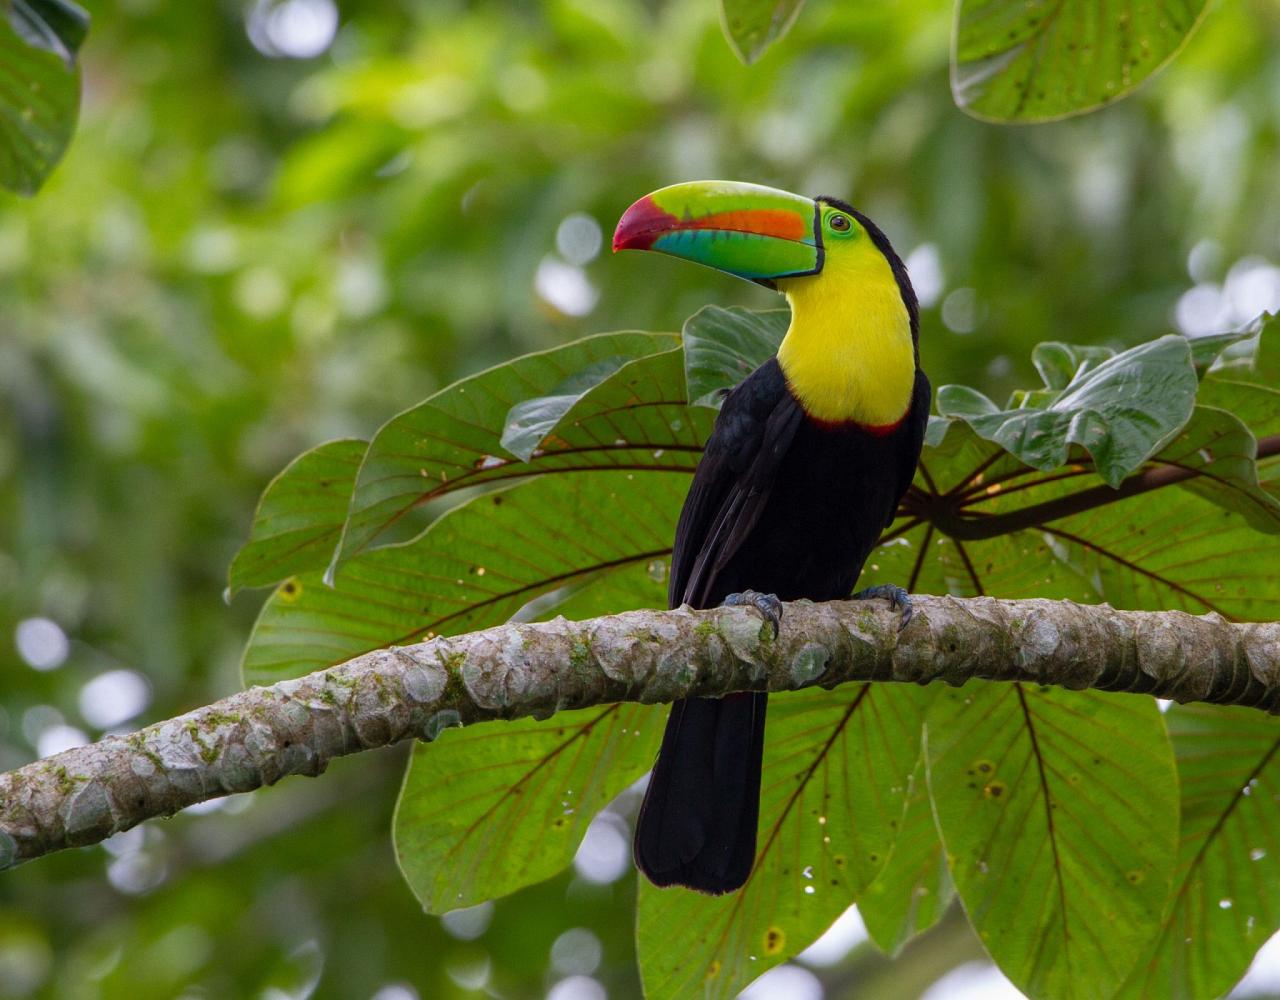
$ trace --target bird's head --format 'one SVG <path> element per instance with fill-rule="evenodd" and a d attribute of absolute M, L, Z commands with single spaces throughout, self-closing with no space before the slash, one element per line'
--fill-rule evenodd
<path fill-rule="evenodd" d="M 852 422 L 875 428 L 896 426 L 910 403 L 918 363 L 918 306 L 905 267 L 883 233 L 867 217 L 834 198 L 813 199 L 754 184 L 723 181 L 697 181 L 665 187 L 636 201 L 621 217 L 613 238 L 613 248 L 655 251 L 699 263 L 785 293 L 791 307 L 791 323 L 778 351 L 778 361 L 807 413 L 827 423 Z"/>
<path fill-rule="evenodd" d="M 915 300 L 904 267 L 883 233 L 868 219 L 845 203 L 829 197 L 810 198 L 755 184 L 727 181 L 698 181 L 675 184 L 644 196 L 626 209 L 612 237 L 614 252 L 626 249 L 655 251 L 692 261 L 786 293 L 813 282 L 800 280 L 831 274 L 856 285 L 860 274 L 882 273 L 887 262 L 912 313 Z"/>

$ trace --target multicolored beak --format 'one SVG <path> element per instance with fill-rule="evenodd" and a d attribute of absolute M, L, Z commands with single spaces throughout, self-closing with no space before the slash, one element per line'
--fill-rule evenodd
<path fill-rule="evenodd" d="M 628 249 L 657 251 L 699 263 L 757 283 L 770 284 L 776 279 L 817 273 L 822 269 L 824 257 L 820 223 L 822 207 L 814 200 L 764 186 L 730 181 L 699 181 L 672 185 L 649 194 L 635 202 L 620 219 L 613 238 L 613 251 Z"/>

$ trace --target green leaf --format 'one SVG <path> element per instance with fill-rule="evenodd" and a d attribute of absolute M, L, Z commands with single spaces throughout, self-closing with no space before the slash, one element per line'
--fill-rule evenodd
<path fill-rule="evenodd" d="M 1258 319 L 1255 324 L 1259 336 L 1259 340 L 1252 367 L 1264 384 L 1274 386 L 1280 383 L 1280 314 L 1266 314 Z"/>
<path fill-rule="evenodd" d="M 232 593 L 246 587 L 270 586 L 293 574 L 323 569 L 330 561 L 344 524 L 354 482 L 368 442 L 345 439 L 327 442 L 297 457 L 269 483 L 254 515 L 249 541 L 236 554 L 229 571 L 229 585 Z"/>
<path fill-rule="evenodd" d="M 1183 488 L 1203 496 L 1219 506 L 1242 514 L 1254 529 L 1272 534 L 1280 533 L 1280 501 L 1260 487 L 1256 462 L 1257 440 L 1239 418 L 1225 410 L 1204 406 L 1195 406 L 1192 418 L 1175 439 L 1155 459 L 1155 464 L 1187 471 L 1196 471 L 1197 475 L 1181 484 Z"/>
<path fill-rule="evenodd" d="M 33 45 L 40 21 L 30 22 L 26 15 L 32 14 L 32 8 L 9 7 L 9 19 L 0 19 L 0 125 L 0 186 L 24 195 L 32 195 L 38 190 L 62 157 L 69 143 L 77 121 L 80 96 L 80 71 L 43 46 Z"/>
<path fill-rule="evenodd" d="M 1181 485 L 1169 486 L 1122 500 L 1110 500 L 1104 487 L 1094 508 L 979 540 L 956 538 L 930 523 L 909 519 L 900 523 L 916 525 L 876 550 L 871 560 L 897 575 L 908 557 L 917 557 L 921 591 L 1012 598 L 1072 599 L 1089 603 L 1105 601 L 1121 608 L 1156 610 L 1177 608 L 1198 614 L 1213 610 L 1229 617 L 1265 620 L 1280 617 L 1280 593 L 1269 584 L 1276 555 L 1275 542 L 1260 534 L 1239 515 L 1195 494 Z M 989 495 L 980 484 L 964 509 L 973 512 L 963 523 L 987 527 L 1026 508 L 1083 492 L 1078 484 L 1093 479 L 1087 468 L 1073 467 L 1050 475 L 1034 473 L 1023 480 L 1004 480 L 992 475 Z M 955 477 L 950 467 L 933 456 L 928 468 Z M 865 574 L 859 585 L 885 581 L 886 573 Z"/>
<path fill-rule="evenodd" d="M 1252 709 L 1188 705 L 1172 707 L 1165 716 L 1177 758 L 1182 794 L 1182 814 L 1177 873 L 1159 939 L 1149 956 L 1134 972 L 1123 991 L 1125 996 L 1184 1000 L 1223 995 L 1243 975 L 1259 948 L 1280 928 L 1280 733 L 1275 719 Z"/>
<path fill-rule="evenodd" d="M 617 393 L 587 392 L 579 404 L 593 407 L 568 422 L 561 420 L 552 441 L 527 461 L 504 457 L 501 439 L 510 410 L 521 401 L 550 394 L 574 376 L 612 358 L 659 355 L 679 345 L 674 334 L 617 333 L 594 336 L 549 351 L 523 357 L 456 383 L 387 422 L 371 442 L 359 474 L 338 557 L 344 561 L 367 549 L 381 532 L 419 504 L 465 487 L 508 481 L 547 471 L 605 469 L 690 471 L 696 465 L 713 416 L 686 405 L 683 385 L 667 381 L 669 360 L 660 361 L 636 386 L 605 380 Z"/>
<path fill-rule="evenodd" d="M 1198 372 L 1203 376 L 1228 348 L 1232 347 L 1257 334 L 1257 329 L 1196 337 L 1189 339 L 1193 362 Z"/>
<path fill-rule="evenodd" d="M 567 453 L 573 463 L 582 462 L 584 453 L 606 468 L 614 465 L 608 451 L 634 452 L 633 443 L 650 442 L 655 444 L 642 460 L 660 461 L 670 448 L 675 454 L 676 468 L 692 469 L 701 453 L 701 443 L 710 432 L 712 415 L 684 405 L 684 352 L 679 347 L 623 363 L 602 378 L 595 378 L 580 392 L 541 397 L 515 405 L 506 417 L 503 445 L 523 460 L 535 464 L 531 471 L 556 470 L 555 452 Z"/>
<path fill-rule="evenodd" d="M 935 924 L 946 911 L 955 894 L 942 844 L 938 834 L 928 793 L 925 767 L 922 759 L 912 777 L 905 813 L 887 865 L 858 900 L 858 908 L 871 939 L 887 954 L 896 955 L 906 943 Z"/>
<path fill-rule="evenodd" d="M 1071 445 L 1081 445 L 1091 454 L 1101 477 L 1114 487 L 1155 452 L 1190 418 L 1198 383 L 1186 339 L 1171 335 L 1134 347 L 1091 368 L 1085 365 L 1049 405 L 1002 410 L 975 389 L 946 385 L 938 391 L 938 408 L 943 415 L 963 420 L 981 436 L 1002 446 L 1027 465 L 1044 471 L 1066 463 Z"/>
<path fill-rule="evenodd" d="M 1032 361 L 1048 389 L 1064 390 L 1071 382 L 1114 356 L 1116 352 L 1106 347 L 1087 345 L 1074 345 L 1057 342 L 1042 342 L 1033 348 Z"/>
<path fill-rule="evenodd" d="M 753 311 L 740 307 L 724 308 L 708 305 L 686 320 L 682 333 L 688 394 L 691 402 L 718 406 L 718 394 L 737 385 L 761 364 L 775 355 L 789 323 L 790 310 Z"/>
<path fill-rule="evenodd" d="M 1049 545 L 1059 564 L 1071 568 L 1086 585 L 1090 600 L 1104 600 L 1118 607 L 1154 610 L 1176 608 L 1195 613 L 1214 611 L 1236 619 L 1271 620 L 1280 617 L 1280 593 L 1270 583 L 1277 553 L 1274 539 L 1261 535 L 1235 512 L 1199 498 L 1184 484 L 1177 488 L 1159 490 L 1046 524 L 1038 540 Z M 1063 596 L 1047 586 L 1038 587 L 1037 562 L 1016 557 L 1028 544 L 1014 535 L 997 544 L 969 547 L 970 558 L 985 566 L 1010 558 L 1015 562 L 983 575 L 983 581 L 995 596 Z M 1273 463 L 1270 473 L 1280 472 Z"/>
<path fill-rule="evenodd" d="M 1212 372 L 1210 376 L 1268 387 L 1274 387 L 1280 384 L 1280 314 L 1263 314 L 1247 327 L 1246 333 L 1258 337 L 1247 357 L 1231 359 Z"/>
<path fill-rule="evenodd" d="M 1012 982 L 1031 997 L 1106 997 L 1119 987 L 1156 933 L 1174 869 L 1178 815 L 1177 780 L 1172 753 L 1156 703 L 1147 697 L 1035 688 L 1025 684 L 970 683 L 960 690 L 943 690 L 930 707 L 925 730 L 929 788 L 957 890 L 986 949 Z"/>
<path fill-rule="evenodd" d="M 1265 315 L 1251 325 L 1250 332 L 1258 336 L 1248 357 L 1231 359 L 1208 373 L 1202 381 L 1198 402 L 1229 411 L 1242 419 L 1258 439 L 1280 435 L 1280 318 Z"/>
<path fill-rule="evenodd" d="M 505 420 L 501 440 L 502 447 L 526 462 L 569 411 L 589 392 L 604 383 L 612 381 L 611 377 L 633 359 L 624 356 L 603 359 L 574 374 L 553 389 L 551 394 L 521 401 L 512 407 Z M 678 357 L 681 352 L 677 347 L 665 353 Z"/>
<path fill-rule="evenodd" d="M 1210 374 L 1204 381 L 1197 400 L 1208 406 L 1230 411 L 1245 423 L 1260 438 L 1273 436 L 1280 432 L 1280 382 L 1275 386 L 1270 386 L 1234 380 L 1243 374 L 1237 369 Z"/>
<path fill-rule="evenodd" d="M 804 0 L 721 0 L 722 22 L 726 36 L 734 52 L 744 64 L 750 64 L 758 59 L 768 47 L 787 33 L 798 14 Z"/>
<path fill-rule="evenodd" d="M 1045 121 L 1083 113 L 1124 97 L 1173 58 L 1196 27 L 1206 7 L 1206 0 L 1180 0 L 1167 4 L 1152 4 L 1134 0 L 1120 0 L 1104 5 L 1085 0 L 960 0 L 957 9 L 951 76 L 953 96 L 959 108 L 980 119 L 1008 123 Z"/>
<path fill-rule="evenodd" d="M 73 67 L 76 55 L 87 34 L 90 23 L 89 13 L 70 0 L 5 0 L 8 19 L 15 32 L 30 46 L 52 53 L 60 57 L 69 69 Z"/>
<path fill-rule="evenodd" d="M 481 495 L 445 513 L 417 538 L 404 544 L 372 549 L 349 561 L 335 586 L 326 586 L 317 572 L 293 576 L 275 590 L 262 609 L 245 653 L 242 669 L 246 682 L 263 684 L 301 675 L 389 645 L 411 643 L 431 634 L 455 634 L 501 624 L 539 595 L 617 572 L 647 578 L 651 561 L 668 556 L 676 520 L 689 481 L 684 474 L 600 472 L 581 475 L 541 477 L 508 489 Z"/>
<path fill-rule="evenodd" d="M 758 853 L 749 881 L 740 891 L 712 899 L 680 888 L 661 890 L 641 881 L 637 920 L 637 952 L 646 995 L 654 997 L 735 997 L 748 982 L 813 943 L 875 877 L 887 861 L 904 808 L 906 789 L 918 758 L 919 734 L 926 692 L 903 685 L 845 685 L 830 691 L 805 690 L 771 696 L 767 726 Z"/>
<path fill-rule="evenodd" d="M 569 865 L 593 815 L 650 767 L 661 739 L 666 706 L 614 705 L 558 714 L 545 722 L 526 719 L 447 730 L 434 743 L 415 746 L 394 819 L 395 850 L 402 873 L 427 913 L 440 913 L 495 898 L 551 877 Z"/>

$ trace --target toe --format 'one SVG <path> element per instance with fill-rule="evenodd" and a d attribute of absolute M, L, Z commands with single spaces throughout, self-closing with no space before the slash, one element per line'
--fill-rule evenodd
<path fill-rule="evenodd" d="M 755 606 L 766 620 L 772 625 L 775 639 L 779 636 L 783 609 L 782 603 L 776 595 L 770 594 L 757 594 L 755 601 Z"/>

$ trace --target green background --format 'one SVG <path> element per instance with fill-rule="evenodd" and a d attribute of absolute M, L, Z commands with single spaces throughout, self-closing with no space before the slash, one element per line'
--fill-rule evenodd
<path fill-rule="evenodd" d="M 708 2 L 344 3 L 333 44 L 315 58 L 287 58 L 278 5 L 93 4 L 94 27 L 82 52 L 82 121 L 65 160 L 36 200 L 0 199 L 0 767 L 20 766 L 53 740 L 162 719 L 236 690 L 240 652 L 260 601 L 252 592 L 223 603 L 226 572 L 266 481 L 300 450 L 333 437 L 367 437 L 386 419 L 457 376 L 602 329 L 674 330 L 703 303 L 774 305 L 768 292 L 665 259 L 607 254 L 611 223 L 636 196 L 672 181 L 720 175 L 848 198 L 878 221 L 909 261 L 924 300 L 922 358 L 934 382 L 976 385 L 994 400 L 1033 380 L 1028 349 L 1043 339 L 1126 346 L 1172 331 L 1216 333 L 1277 305 L 1280 255 L 1280 11 L 1263 0 L 1230 0 L 1214 8 L 1175 63 L 1128 101 L 1067 123 L 1007 128 L 976 121 L 956 108 L 948 84 L 952 10 L 945 4 L 811 2 L 784 39 L 745 68 L 725 43 L 714 6 Z M 296 781 L 8 873 L 0 881 L 0 995 L 44 997 L 304 996 L 366 997 L 397 983 L 423 997 L 468 995 L 468 983 L 514 997 L 541 996 L 567 976 L 588 971 L 615 997 L 633 996 L 635 885 L 629 870 L 600 885 L 573 871 L 462 919 L 425 917 L 394 866 L 389 823 L 407 747 L 339 762 L 322 781 Z M 814 966 L 830 995 L 910 996 L 982 950 L 955 912 L 891 967 L 865 944 L 830 966 Z M 146 681 L 146 707 L 118 724 L 84 717 L 80 694 L 94 677 L 123 669 Z M 38 672 L 19 653 L 19 623 L 50 619 L 70 641 L 58 668 Z M 588 840 L 599 862 L 617 850 L 632 797 Z M 571 928 L 589 928 L 601 945 L 597 964 L 583 935 L 560 939 Z M 324 3 L 292 9 L 323 22 Z"/>

